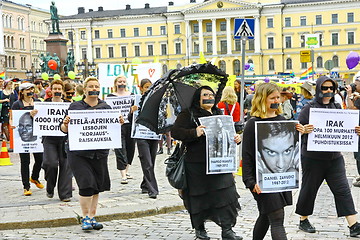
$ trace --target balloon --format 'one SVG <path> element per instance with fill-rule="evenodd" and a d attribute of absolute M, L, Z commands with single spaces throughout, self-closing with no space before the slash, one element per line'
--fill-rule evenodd
<path fill-rule="evenodd" d="M 49 75 L 45 72 L 44 71 L 41 75 L 41 78 L 44 80 L 48 80 L 49 79 Z"/>
<path fill-rule="evenodd" d="M 136 57 L 134 58 L 133 58 L 131 63 L 135 65 L 143 63 L 142 62 L 142 60 L 140 58 Z"/>
<path fill-rule="evenodd" d="M 270 82 L 270 78 L 269 77 L 265 77 L 264 81 L 265 83 L 269 83 Z"/>
<path fill-rule="evenodd" d="M 57 68 L 57 62 L 54 60 L 49 60 L 48 63 L 49 68 L 53 70 L 56 70 Z"/>
<path fill-rule="evenodd" d="M 247 62 L 244 66 L 244 70 L 248 70 L 250 68 L 250 64 L 248 63 Z"/>
<path fill-rule="evenodd" d="M 60 80 L 61 78 L 62 77 L 58 74 L 54 74 L 53 79 L 56 80 Z"/>
<path fill-rule="evenodd" d="M 75 80 L 76 74 L 75 76 L 75 72 L 71 71 L 68 72 L 68 77 L 73 80 L 74 78 Z"/>
<path fill-rule="evenodd" d="M 347 57 L 346 59 L 346 63 L 349 70 L 352 69 L 357 66 L 360 60 L 360 57 L 358 53 L 356 52 L 350 52 Z"/>

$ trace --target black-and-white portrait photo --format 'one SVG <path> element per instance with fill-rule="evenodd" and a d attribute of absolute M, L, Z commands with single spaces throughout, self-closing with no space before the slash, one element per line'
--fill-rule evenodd
<path fill-rule="evenodd" d="M 37 140 L 37 136 L 34 136 L 33 131 L 33 122 L 30 112 L 26 112 L 20 117 L 18 127 L 18 132 L 20 137 L 23 142 L 33 142 Z"/>
<path fill-rule="evenodd" d="M 257 154 L 256 158 L 257 183 L 264 192 L 274 192 L 290 190 L 299 188 L 300 158 L 300 134 L 295 127 L 298 121 L 281 121 L 277 122 L 269 121 L 264 122 L 256 122 L 256 150 Z"/>

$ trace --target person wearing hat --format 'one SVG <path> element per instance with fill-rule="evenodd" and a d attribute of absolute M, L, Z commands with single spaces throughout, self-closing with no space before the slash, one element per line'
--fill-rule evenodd
<path fill-rule="evenodd" d="M 312 100 L 315 93 L 311 82 L 307 81 L 306 81 L 300 86 L 301 92 L 301 98 L 299 102 L 297 103 L 296 108 L 296 113 L 294 117 L 294 119 L 297 119 L 302 109 L 306 104 Z"/>
<path fill-rule="evenodd" d="M 281 98 L 281 104 L 283 112 L 283 114 L 282 114 L 285 118 L 287 120 L 293 119 L 294 115 L 294 110 L 290 102 L 290 98 L 291 99 L 293 94 L 290 92 L 285 88 L 282 88 L 284 89 L 280 92 Z"/>
<path fill-rule="evenodd" d="M 44 188 L 44 186 L 39 180 L 39 176 L 42 164 L 43 158 L 43 153 L 33 153 L 35 161 L 32 173 L 30 178 L 30 172 L 29 168 L 30 164 L 30 153 L 19 153 L 21 164 L 21 176 L 24 189 L 24 195 L 29 197 L 32 193 L 30 189 L 30 182 L 34 183 L 40 189 Z M 34 97 L 34 85 L 28 82 L 20 84 L 19 89 L 19 98 L 12 106 L 12 110 L 34 110 L 34 101 L 40 101 Z"/>
<path fill-rule="evenodd" d="M 5 136 L 7 141 L 11 140 L 10 139 L 9 128 L 9 111 L 12 105 L 17 99 L 18 98 L 17 93 L 13 91 L 12 87 L 13 83 L 10 79 L 9 80 L 5 80 L 4 84 L 4 88 L 0 93 L 0 103 L 2 104 L 1 109 L 0 119 L 1 125 L 1 136 L 4 140 Z"/>

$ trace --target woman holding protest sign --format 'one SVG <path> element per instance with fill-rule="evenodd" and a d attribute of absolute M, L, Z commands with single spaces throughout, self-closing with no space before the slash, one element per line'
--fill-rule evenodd
<path fill-rule="evenodd" d="M 274 83 L 270 82 L 271 83 L 262 83 L 257 86 L 252 102 L 252 107 L 250 115 L 253 117 L 247 121 L 243 135 L 242 155 L 243 167 L 243 181 L 245 185 L 251 192 L 254 198 L 257 202 L 259 212 L 259 216 L 255 224 L 253 231 L 253 239 L 264 239 L 270 225 L 272 239 L 281 240 L 287 239 L 285 229 L 283 224 L 284 220 L 284 207 L 292 204 L 292 196 L 291 191 L 270 193 L 263 193 L 256 181 L 256 157 L 257 153 L 255 147 L 255 122 L 260 121 L 275 121 L 275 122 L 286 119 L 280 115 L 282 112 L 280 104 L 280 96 L 281 88 Z M 301 132 L 304 132 L 304 126 L 297 124 L 296 129 Z"/>
<path fill-rule="evenodd" d="M 184 204 L 189 212 L 192 225 L 195 230 L 196 237 L 200 239 L 209 239 L 204 225 L 206 220 L 212 220 L 222 228 L 222 239 L 232 239 L 239 240 L 243 238 L 236 235 L 232 228 L 236 223 L 236 218 L 240 209 L 238 201 L 239 196 L 236 190 L 234 179 L 232 173 L 220 174 L 206 174 L 206 139 L 204 130 L 205 126 L 199 124 L 198 118 L 203 117 L 217 115 L 221 115 L 221 111 L 215 106 L 215 94 L 211 87 L 207 86 L 202 86 L 195 91 L 190 109 L 183 110 L 178 116 L 172 129 L 172 134 L 175 139 L 181 140 L 186 147 L 185 169 L 187 182 L 187 188 L 181 191 L 184 200 Z M 234 142 L 241 143 L 241 137 L 237 133 L 234 137 Z"/>
<path fill-rule="evenodd" d="M 107 162 L 108 159 L 109 149 L 99 149 L 97 150 L 87 150 L 67 151 L 68 160 L 78 185 L 80 198 L 79 199 L 83 217 L 81 221 L 83 230 L 89 230 L 93 229 L 98 230 L 102 229 L 103 225 L 97 222 L 94 217 L 95 216 L 100 192 L 106 191 L 110 190 L 110 180 Z M 94 77 L 87 77 L 84 82 L 84 96 L 83 100 L 71 103 L 68 110 L 80 110 L 103 109 L 111 109 L 111 107 L 104 101 L 98 98 L 100 94 L 100 85 L 98 79 Z M 70 117 L 66 116 L 61 125 L 61 129 L 64 133 L 68 133 L 68 126 L 70 121 Z M 124 122 L 123 118 L 120 115 L 120 123 Z"/>
<path fill-rule="evenodd" d="M 66 202 L 70 202 L 72 195 L 72 174 L 66 155 L 65 150 L 65 146 L 66 136 L 43 136 L 42 141 L 44 150 L 43 161 L 42 166 L 45 172 L 45 180 L 47 181 L 46 188 L 46 194 L 48 198 L 53 198 L 54 194 L 54 189 L 57 182 L 58 195 L 61 201 Z M 70 102 L 69 100 L 63 99 L 64 89 L 64 84 L 62 80 L 53 80 L 50 85 L 52 96 L 53 97 L 45 99 L 45 102 Z M 37 109 L 32 110 L 31 115 L 33 117 L 38 113 Z M 62 118 L 65 116 L 58 116 Z"/>
<path fill-rule="evenodd" d="M 30 176 L 29 166 L 30 164 L 30 153 L 19 153 L 21 164 L 21 174 L 24 191 L 24 196 L 30 196 L 32 193 L 30 189 L 30 185 L 29 180 L 41 189 L 45 187 L 41 184 L 39 180 L 39 176 L 43 159 L 43 153 L 33 153 L 35 161 L 32 172 L 31 177 Z M 19 99 L 12 106 L 12 110 L 33 110 L 35 101 L 40 101 L 34 97 L 34 85 L 30 83 L 22 83 L 19 87 Z M 33 136 L 32 117 L 28 114 L 24 114 L 21 120 L 23 120 L 22 123 L 19 123 L 19 134 L 22 140 L 23 141 L 28 142 L 33 141 Z"/>
<path fill-rule="evenodd" d="M 357 222 L 356 212 L 351 192 L 346 174 L 344 159 L 341 152 L 308 151 L 308 134 L 314 131 L 315 126 L 309 123 L 310 108 L 341 109 L 341 105 L 335 102 L 335 92 L 337 88 L 337 83 L 333 80 L 326 76 L 321 76 L 316 82 L 315 97 L 313 101 L 303 107 L 298 118 L 299 122 L 305 126 L 305 133 L 302 137 L 301 160 L 303 173 L 302 184 L 296 208 L 296 213 L 300 215 L 299 229 L 309 233 L 315 233 L 315 228 L 307 218 L 313 213 L 315 199 L 319 188 L 325 179 L 334 196 L 338 217 L 345 217 L 349 227 L 351 238 L 360 235 L 360 223 Z M 356 132 L 360 136 L 360 126 L 354 126 Z"/>
<path fill-rule="evenodd" d="M 131 175 L 128 174 L 129 168 L 133 160 L 135 149 L 135 140 L 131 136 L 131 123 L 126 123 L 122 125 L 121 132 L 122 144 L 122 148 L 118 149 L 115 149 L 116 158 L 117 164 L 117 169 L 120 170 L 121 176 L 121 184 L 128 184 L 128 179 L 132 179 Z M 114 92 L 107 97 L 122 97 L 131 95 L 127 88 L 127 80 L 125 76 L 120 75 L 115 78 L 114 83 Z"/>

